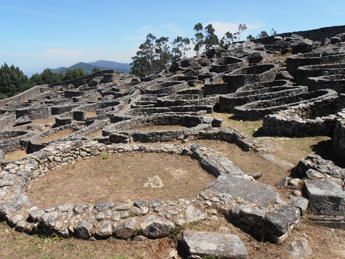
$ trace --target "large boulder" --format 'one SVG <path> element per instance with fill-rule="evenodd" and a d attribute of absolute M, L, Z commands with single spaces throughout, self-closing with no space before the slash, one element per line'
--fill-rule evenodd
<path fill-rule="evenodd" d="M 293 42 L 291 44 L 291 49 L 293 54 L 302 53 L 310 52 L 311 51 L 313 47 L 313 43 L 311 40 L 300 37 L 295 37 L 297 38 L 293 38 Z"/>
<path fill-rule="evenodd" d="M 247 250 L 240 238 L 238 236 L 231 234 L 225 234 L 213 232 L 191 231 L 184 231 L 179 242 L 179 250 L 182 255 L 187 257 L 196 258 L 198 257 L 207 258 L 211 257 L 224 259 L 229 258 L 233 259 L 237 258 L 240 259 L 247 258 L 248 254 Z"/>
<path fill-rule="evenodd" d="M 343 216 L 345 213 L 345 192 L 343 188 L 343 181 L 339 179 L 315 179 L 311 180 L 305 180 L 305 186 L 307 195 L 309 199 L 309 209 L 314 213 L 332 216 Z"/>

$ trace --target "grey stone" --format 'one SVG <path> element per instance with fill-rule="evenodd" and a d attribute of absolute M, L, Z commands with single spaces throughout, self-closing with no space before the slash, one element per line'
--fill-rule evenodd
<path fill-rule="evenodd" d="M 92 234 L 93 224 L 89 223 L 91 222 L 84 221 L 80 221 L 74 228 L 74 232 L 78 238 L 87 239 L 89 239 L 90 238 Z"/>
<path fill-rule="evenodd" d="M 143 233 L 143 235 L 150 238 L 159 238 L 167 236 L 172 232 L 175 226 L 174 225 L 171 221 L 167 220 L 166 219 L 151 215 L 144 218 L 143 223 L 142 221 L 141 226 Z"/>
<path fill-rule="evenodd" d="M 121 239 L 128 239 L 134 236 L 135 236 L 136 232 L 137 234 L 139 230 L 139 225 L 136 219 L 135 218 L 131 218 L 123 221 L 118 224 L 115 230 L 115 236 Z"/>
<path fill-rule="evenodd" d="M 114 207 L 114 203 L 113 202 L 105 201 L 99 201 L 95 203 L 94 207 L 97 211 L 102 212 L 103 212 Z"/>
<path fill-rule="evenodd" d="M 345 192 L 343 188 L 343 183 L 341 180 L 331 179 L 317 179 L 313 180 L 305 180 L 306 191 L 309 201 L 309 209 L 314 213 L 332 216 L 343 216 L 345 213 Z"/>
<path fill-rule="evenodd" d="M 30 220 L 34 222 L 38 222 L 44 214 L 44 211 L 40 209 L 36 208 L 34 208 L 29 210 L 29 220 Z"/>
<path fill-rule="evenodd" d="M 111 236 L 113 233 L 114 228 L 113 227 L 113 222 L 111 221 L 103 221 L 98 228 L 96 232 L 96 234 L 98 237 L 105 238 Z"/>
<path fill-rule="evenodd" d="M 300 238 L 293 240 L 290 245 L 290 250 L 291 258 L 294 259 L 298 259 L 309 258 L 312 253 L 308 243 L 308 240 L 304 238 Z"/>
<path fill-rule="evenodd" d="M 303 215 L 304 215 L 308 207 L 309 201 L 309 200 L 303 197 L 295 196 L 294 198 L 293 196 L 290 202 L 291 205 L 299 209 L 302 216 Z"/>
<path fill-rule="evenodd" d="M 139 209 L 141 214 L 147 214 L 149 211 L 149 205 L 147 201 L 143 201 L 137 200 L 135 201 L 134 202 L 134 206 L 138 208 Z"/>
<path fill-rule="evenodd" d="M 264 207 L 276 202 L 278 198 L 277 192 L 271 187 L 262 183 L 254 181 L 239 177 L 235 177 L 230 175 L 221 175 L 207 188 L 220 193 L 225 193 L 231 195 L 235 199 L 239 198 L 253 203 Z"/>
<path fill-rule="evenodd" d="M 214 152 L 214 150 L 211 150 L 204 147 L 194 146 L 192 146 L 192 152 L 193 152 L 192 156 L 196 158 L 204 169 L 217 177 L 220 175 L 225 174 L 238 175 L 240 176 L 244 174 L 242 170 L 240 168 L 233 164 L 233 162 L 226 158 L 222 155 L 219 153 Z"/>
<path fill-rule="evenodd" d="M 206 219 L 207 218 L 207 214 L 204 209 L 199 208 L 191 204 L 190 206 L 189 204 L 185 211 L 185 222 L 188 223 L 189 223 Z"/>
<path fill-rule="evenodd" d="M 224 234 L 213 232 L 191 231 L 184 231 L 181 238 L 179 242 L 179 249 L 184 252 L 187 256 L 191 256 L 210 257 L 229 259 L 242 259 L 247 258 L 248 254 L 247 250 L 240 238 L 238 236 L 231 234 Z"/>

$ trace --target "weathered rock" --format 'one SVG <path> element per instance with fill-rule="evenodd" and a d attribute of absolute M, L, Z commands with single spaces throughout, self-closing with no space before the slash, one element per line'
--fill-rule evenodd
<path fill-rule="evenodd" d="M 113 222 L 111 221 L 103 221 L 100 225 L 96 232 L 96 235 L 101 238 L 106 238 L 112 235 L 113 233 L 114 228 L 113 227 Z"/>
<path fill-rule="evenodd" d="M 143 235 L 150 238 L 159 238 L 167 236 L 172 232 L 174 228 L 174 224 L 170 221 L 166 220 L 166 219 L 155 216 L 146 216 L 141 224 L 141 228 L 143 232 Z"/>
<path fill-rule="evenodd" d="M 90 238 L 92 234 L 93 224 L 90 223 L 86 221 L 80 221 L 74 228 L 74 232 L 77 237 L 80 238 L 84 239 L 88 239 Z"/>
<path fill-rule="evenodd" d="M 180 251 L 188 256 L 195 257 L 193 256 L 208 257 L 222 258 L 226 259 L 229 258 L 233 259 L 237 258 L 240 259 L 247 258 L 248 253 L 243 243 L 239 237 L 235 235 L 229 234 L 223 234 L 212 232 L 190 231 L 184 231 L 181 238 L 179 242 L 179 247 Z"/>
<path fill-rule="evenodd" d="M 273 190 L 270 186 L 263 184 L 259 182 L 249 180 L 245 178 L 228 175 L 220 175 L 214 182 L 208 186 L 208 189 L 215 191 L 219 193 L 225 193 L 231 195 L 235 199 L 240 199 L 251 202 L 260 206 L 266 206 L 276 202 L 278 198 L 277 192 Z"/>
<path fill-rule="evenodd" d="M 294 240 L 293 240 L 290 245 L 291 257 L 293 259 L 298 259 L 309 258 L 312 253 L 312 251 L 310 247 L 309 248 L 308 240 L 304 238 L 299 238 Z"/>
<path fill-rule="evenodd" d="M 185 222 L 188 223 L 189 223 L 206 219 L 207 218 L 207 214 L 204 209 L 200 208 L 197 207 L 191 204 L 186 208 L 185 215 Z"/>
<path fill-rule="evenodd" d="M 314 213 L 327 215 L 334 216 L 343 216 L 345 212 L 345 192 L 343 188 L 343 182 L 339 180 L 333 179 L 317 179 L 315 180 L 305 180 L 306 191 L 309 201 L 309 209 Z"/>
<path fill-rule="evenodd" d="M 135 218 L 129 218 L 118 224 L 115 230 L 115 236 L 121 239 L 128 239 L 134 236 L 140 230 L 139 225 L 139 224 Z"/>
<path fill-rule="evenodd" d="M 280 205 L 275 208 L 270 210 L 266 210 L 255 207 L 252 207 L 243 205 L 239 205 L 231 208 L 228 212 L 228 219 L 234 224 L 239 227 L 246 232 L 249 233 L 259 240 L 266 240 L 278 243 L 282 242 L 286 239 L 288 232 L 292 227 L 298 223 L 300 216 L 300 210 L 294 206 L 284 205 Z"/>

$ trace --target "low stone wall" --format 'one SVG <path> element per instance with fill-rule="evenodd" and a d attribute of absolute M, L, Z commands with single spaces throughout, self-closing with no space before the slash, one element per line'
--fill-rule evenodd
<path fill-rule="evenodd" d="M 4 152 L 8 152 L 13 151 L 20 148 L 24 146 L 26 146 L 26 141 L 34 134 L 33 132 L 21 131 L 3 131 L 1 132 L 0 133 L 0 149 Z"/>
<path fill-rule="evenodd" d="M 282 97 L 274 99 L 268 100 L 257 101 L 240 106 L 235 107 L 235 114 L 236 118 L 250 120 L 254 120 L 262 118 L 266 115 L 272 113 L 279 111 L 298 104 L 316 102 L 314 101 L 333 100 L 339 97 L 336 92 L 330 89 L 325 89 L 312 92 L 298 94 L 294 96 Z"/>
<path fill-rule="evenodd" d="M 97 131 L 102 129 L 111 122 L 109 118 L 104 118 L 106 119 L 102 119 L 96 120 L 89 125 L 80 129 L 80 130 L 77 131 L 72 135 L 77 136 L 85 136 L 89 135 L 89 134 Z"/>
<path fill-rule="evenodd" d="M 223 72 L 230 72 L 234 70 L 242 67 L 245 66 L 246 63 L 241 59 L 231 56 L 225 56 L 221 58 L 220 58 L 216 64 L 212 64 L 210 68 L 210 72 L 222 73 Z"/>
<path fill-rule="evenodd" d="M 131 118 L 129 120 L 125 120 L 106 126 L 103 130 L 103 135 L 109 136 L 110 142 L 115 143 L 126 143 L 131 141 L 140 142 L 161 142 L 187 138 L 189 136 L 194 135 L 203 130 L 212 128 L 212 119 L 205 118 L 200 116 L 182 115 L 160 115 L 156 116 L 148 116 L 150 117 L 143 116 Z M 156 131 L 153 129 L 149 132 L 144 132 L 140 130 L 140 127 L 145 126 L 154 126 L 157 125 L 180 125 L 185 128 L 169 130 L 170 129 Z"/>
<path fill-rule="evenodd" d="M 123 239 L 131 239 L 138 235 L 142 235 L 149 238 L 161 238 L 169 235 L 174 231 L 175 227 L 198 221 L 204 220 L 221 211 L 228 217 L 235 218 L 235 207 L 240 206 L 250 206 L 258 209 L 262 212 L 253 225 L 253 220 L 248 226 L 266 228 L 259 236 L 264 240 L 269 240 L 275 242 L 282 242 L 286 237 L 290 229 L 299 221 L 300 213 L 298 207 L 281 202 L 277 192 L 267 185 L 255 181 L 229 160 L 213 150 L 196 145 L 192 146 L 159 145 L 155 146 L 141 145 L 106 145 L 91 141 L 76 139 L 75 140 L 52 144 L 41 150 L 19 161 L 6 163 L 2 165 L 0 184 L 0 219 L 5 220 L 18 231 L 29 233 L 38 233 L 44 235 L 57 235 L 61 237 L 73 237 L 85 239 L 101 239 L 112 237 Z M 153 200 L 119 201 L 103 201 L 92 204 L 62 204 L 55 207 L 41 208 L 35 206 L 35 201 L 30 201 L 26 194 L 27 187 L 36 179 L 55 168 L 69 164 L 79 160 L 100 155 L 103 152 L 112 153 L 135 152 L 159 152 L 189 156 L 198 161 L 201 167 L 218 178 L 193 199 L 180 199 L 175 201 Z M 244 210 L 241 216 L 242 220 L 249 220 L 251 216 L 248 210 Z M 240 223 L 238 227 L 245 228 Z M 257 232 L 251 232 L 255 237 Z"/>
<path fill-rule="evenodd" d="M 315 77 L 309 77 L 306 82 L 306 84 L 310 87 L 308 88 L 314 90 L 323 89 L 331 89 L 336 91 L 339 93 L 345 93 L 345 73 L 343 74 L 335 75 L 331 75 Z"/>
<path fill-rule="evenodd" d="M 178 91 L 183 89 L 188 88 L 188 86 L 187 82 L 177 81 L 166 81 L 158 84 L 150 85 L 149 87 L 145 88 L 144 93 L 149 94 L 172 94 Z"/>
<path fill-rule="evenodd" d="M 168 97 L 158 98 L 156 103 L 153 105 L 156 107 L 162 107 L 179 106 L 190 105 L 209 106 L 214 106 L 218 101 L 219 97 L 217 96 L 205 98 L 199 98 L 199 96 L 195 95 L 189 96 L 183 95 L 179 95 L 177 96 L 173 96 L 176 98 Z"/>
<path fill-rule="evenodd" d="M 15 110 L 17 119 L 21 117 L 26 116 L 30 119 L 33 120 L 37 119 L 41 119 L 49 117 L 51 115 L 51 111 L 49 107 L 47 106 L 44 106 L 40 107 L 31 107 L 23 108 Z"/>
<path fill-rule="evenodd" d="M 338 64 L 345 63 L 345 54 L 341 53 L 323 54 L 313 53 L 309 54 L 299 55 L 297 55 L 287 58 L 286 62 L 287 70 L 292 76 L 295 76 L 297 71 L 298 67 L 312 65 L 333 64 Z"/>
<path fill-rule="evenodd" d="M 157 113 L 166 113 L 168 112 L 181 113 L 200 112 L 205 111 L 208 113 L 212 113 L 213 111 L 213 106 L 201 105 L 187 105 L 183 106 L 178 106 L 162 107 L 158 107 L 140 108 L 132 109 L 126 113 L 124 114 L 127 115 L 136 115 L 134 116 L 143 115 L 149 115 Z"/>
<path fill-rule="evenodd" d="M 309 82 L 308 78 L 312 77 L 316 77 L 328 75 L 334 75 L 345 74 L 345 63 L 341 64 L 342 63 L 338 64 L 339 63 L 335 64 L 314 65 L 306 66 L 302 66 L 297 68 L 295 75 L 295 79 L 297 83 L 303 85 L 307 85 L 309 86 L 308 82 Z"/>
<path fill-rule="evenodd" d="M 268 100 L 276 98 L 284 97 L 295 96 L 299 94 L 308 92 L 308 88 L 305 86 L 297 86 L 288 85 L 284 86 L 281 86 L 262 88 L 255 90 L 239 92 L 230 95 L 220 96 L 219 99 L 219 111 L 224 112 L 235 112 L 235 107 L 239 106 L 256 101 L 264 100 Z"/>
<path fill-rule="evenodd" d="M 23 92 L 12 97 L 7 98 L 2 100 L 0 100 L 0 107 L 2 107 L 6 105 L 7 103 L 11 103 L 26 102 L 30 99 L 34 97 L 35 97 L 43 92 L 49 90 L 48 85 L 37 85 Z"/>
<path fill-rule="evenodd" d="M 101 77 L 105 78 L 105 81 L 109 82 L 109 77 L 112 77 L 114 72 L 113 70 L 103 70 L 80 78 L 63 82 L 50 85 L 50 87 L 55 87 L 61 85 L 67 85 L 71 84 L 75 86 L 86 84 L 92 80 L 96 77 Z"/>
<path fill-rule="evenodd" d="M 27 147 L 27 153 L 31 153 L 36 152 L 40 150 L 49 145 L 49 144 L 54 142 L 63 140 L 63 138 L 60 139 L 47 142 L 43 141 L 42 139 L 64 130 L 68 129 L 72 129 L 73 131 L 77 131 L 78 129 L 79 128 L 74 125 L 68 124 L 70 125 L 65 125 L 50 129 L 41 133 L 35 134 L 28 140 Z M 70 136 L 66 136 L 65 138 L 69 137 Z"/>
<path fill-rule="evenodd" d="M 77 107 L 79 106 L 76 104 L 62 104 L 64 105 L 60 105 L 52 106 L 51 109 L 51 114 L 54 115 L 62 114 L 68 112 Z"/>
<path fill-rule="evenodd" d="M 244 67 L 239 69 L 235 70 L 232 72 L 223 76 L 223 80 L 228 84 L 230 88 L 234 89 L 234 92 L 238 88 L 247 84 L 249 84 L 259 82 L 272 81 L 275 79 L 276 75 L 278 72 L 278 66 L 273 64 L 265 64 L 261 65 L 256 65 Z"/>
<path fill-rule="evenodd" d="M 262 133 L 266 135 L 275 136 L 303 137 L 308 136 L 333 136 L 336 121 L 340 115 L 336 115 L 337 111 L 337 106 L 336 99 L 326 99 L 328 100 L 317 101 L 312 103 L 302 104 L 288 108 L 287 110 L 283 110 L 275 114 L 265 116 L 263 122 L 263 126 L 260 131 Z"/>

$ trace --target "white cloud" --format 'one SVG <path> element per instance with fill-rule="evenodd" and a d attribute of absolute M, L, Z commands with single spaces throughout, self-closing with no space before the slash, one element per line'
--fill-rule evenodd
<path fill-rule="evenodd" d="M 222 37 L 225 33 L 229 31 L 233 33 L 238 31 L 238 26 L 240 23 L 227 22 L 217 21 L 212 21 L 205 24 L 212 24 L 216 31 L 216 33 L 218 37 Z M 241 22 L 243 25 L 243 23 L 246 24 L 247 28 L 245 35 L 246 34 L 251 32 L 249 31 L 253 31 L 259 29 L 263 27 L 263 24 L 261 23 L 251 23 Z"/>

